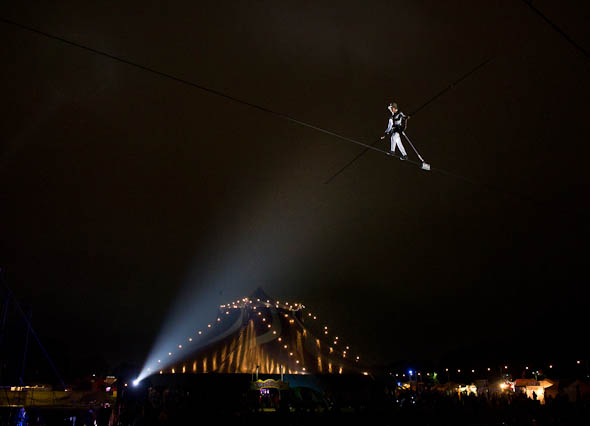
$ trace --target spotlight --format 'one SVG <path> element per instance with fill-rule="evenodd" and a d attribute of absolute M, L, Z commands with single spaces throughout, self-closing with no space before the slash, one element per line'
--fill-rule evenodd
<path fill-rule="evenodd" d="M 139 379 L 136 379 L 132 382 L 134 387 L 137 387 L 140 381 Z"/>

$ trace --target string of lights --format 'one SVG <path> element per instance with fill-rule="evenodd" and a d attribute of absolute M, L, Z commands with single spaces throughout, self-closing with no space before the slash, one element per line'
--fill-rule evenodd
<path fill-rule="evenodd" d="M 254 312 L 257 311 L 253 318 L 258 318 L 262 324 L 266 324 L 267 329 L 272 329 L 272 325 L 267 322 L 267 317 L 257 308 L 273 308 L 280 309 L 290 312 L 284 314 L 284 318 L 288 320 L 287 324 L 304 328 L 304 326 L 294 314 L 305 309 L 305 305 L 300 303 L 280 302 L 279 300 L 271 301 L 270 299 L 262 300 L 258 297 L 255 301 L 246 297 L 220 305 L 216 322 L 207 324 L 206 331 L 211 331 L 214 327 L 216 323 L 220 323 L 231 314 L 231 310 L 239 310 L 250 309 Z M 339 354 L 342 358 L 346 358 L 350 350 L 350 346 L 342 344 L 340 336 L 336 335 L 330 338 L 328 326 L 326 324 L 323 329 L 324 338 L 333 343 L 329 347 L 329 354 L 335 353 Z M 279 348 L 285 352 L 289 358 L 293 357 L 294 363 L 299 369 L 294 369 L 294 374 L 304 373 L 308 372 L 303 360 L 296 357 L 288 343 L 284 342 L 282 337 L 278 336 L 276 339 L 279 344 Z M 173 349 L 167 353 L 168 357 L 172 357 L 181 350 L 186 349 L 187 342 L 197 344 L 199 341 L 194 340 L 193 336 L 187 336 L 185 343 L 180 343 Z M 151 374 L 157 370 L 160 374 L 164 374 L 164 369 L 159 369 L 154 366 L 147 367 L 146 371 Z M 311 312 L 307 312 L 307 318 L 317 322 L 318 316 Z M 201 340 L 205 337 L 202 330 L 196 330 L 196 335 L 201 337 Z M 170 366 L 170 373 L 176 374 L 176 366 Z M 355 363 L 360 361 L 360 354 L 354 358 Z M 157 359 L 156 364 L 163 364 L 162 359 Z M 277 330 L 270 330 L 274 336 L 277 334 Z M 182 366 L 182 373 L 186 372 L 185 366 Z M 231 351 L 225 356 L 226 360 L 230 355 Z M 342 366 L 338 371 L 342 374 Z M 222 359 L 220 366 L 224 363 Z M 336 351 L 333 347 L 337 347 Z M 232 352 L 235 352 L 235 347 Z"/>

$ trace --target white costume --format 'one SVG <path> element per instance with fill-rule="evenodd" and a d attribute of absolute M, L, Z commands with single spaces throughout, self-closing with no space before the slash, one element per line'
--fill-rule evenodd
<path fill-rule="evenodd" d="M 406 116 L 402 112 L 398 111 L 390 117 L 387 128 L 384 135 L 390 135 L 391 141 L 391 152 L 395 152 L 395 148 L 398 147 L 403 157 L 407 156 L 405 149 L 401 142 L 400 134 L 405 126 Z"/>

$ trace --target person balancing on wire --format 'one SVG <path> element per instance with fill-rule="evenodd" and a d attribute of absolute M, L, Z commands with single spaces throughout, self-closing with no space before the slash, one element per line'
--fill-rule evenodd
<path fill-rule="evenodd" d="M 384 134 L 380 139 L 385 139 L 386 136 L 390 136 L 391 144 L 391 149 L 390 147 L 391 154 L 395 154 L 396 147 L 398 148 L 401 154 L 400 160 L 407 160 L 407 155 L 404 147 L 402 144 L 400 134 L 406 129 L 407 123 L 407 118 L 405 114 L 398 110 L 397 103 L 393 102 L 388 105 L 387 109 L 390 111 L 391 115 L 388 122 L 388 126 Z"/>
<path fill-rule="evenodd" d="M 406 134 L 405 131 L 407 127 L 407 123 L 408 117 L 402 112 L 398 110 L 397 103 L 393 102 L 388 105 L 387 109 L 390 111 L 391 115 L 388 122 L 388 126 L 384 134 L 381 138 L 383 140 L 386 136 L 390 136 L 391 145 L 389 155 L 395 155 L 395 149 L 398 148 L 401 154 L 400 160 L 407 160 L 407 154 L 401 140 L 401 135 L 403 135 L 414 151 L 422 163 L 421 168 L 426 171 L 430 171 L 430 164 L 426 163 L 414 146 Z"/>

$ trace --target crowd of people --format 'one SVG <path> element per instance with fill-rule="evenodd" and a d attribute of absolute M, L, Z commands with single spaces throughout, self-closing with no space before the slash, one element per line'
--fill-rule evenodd
<path fill-rule="evenodd" d="M 293 389 L 268 393 L 271 398 L 263 398 L 258 390 L 186 388 L 182 386 L 146 387 L 143 391 L 124 394 L 114 406 L 104 404 L 96 408 L 75 413 L 61 414 L 57 411 L 48 412 L 26 411 L 22 408 L 16 417 L 18 426 L 64 425 L 81 426 L 156 426 L 200 424 L 211 418 L 216 424 L 257 424 L 261 422 L 276 422 L 282 426 L 335 424 L 342 425 L 357 425 L 363 423 L 374 425 L 487 426 L 569 426 L 590 424 L 590 398 L 580 398 L 571 402 L 565 394 L 545 398 L 544 403 L 523 393 L 508 392 L 476 395 L 472 393 L 443 392 L 430 390 L 414 391 L 410 390 L 378 388 L 358 392 L 350 391 L 321 393 L 307 389 Z M 16 424 L 3 421 L 2 425 Z"/>

